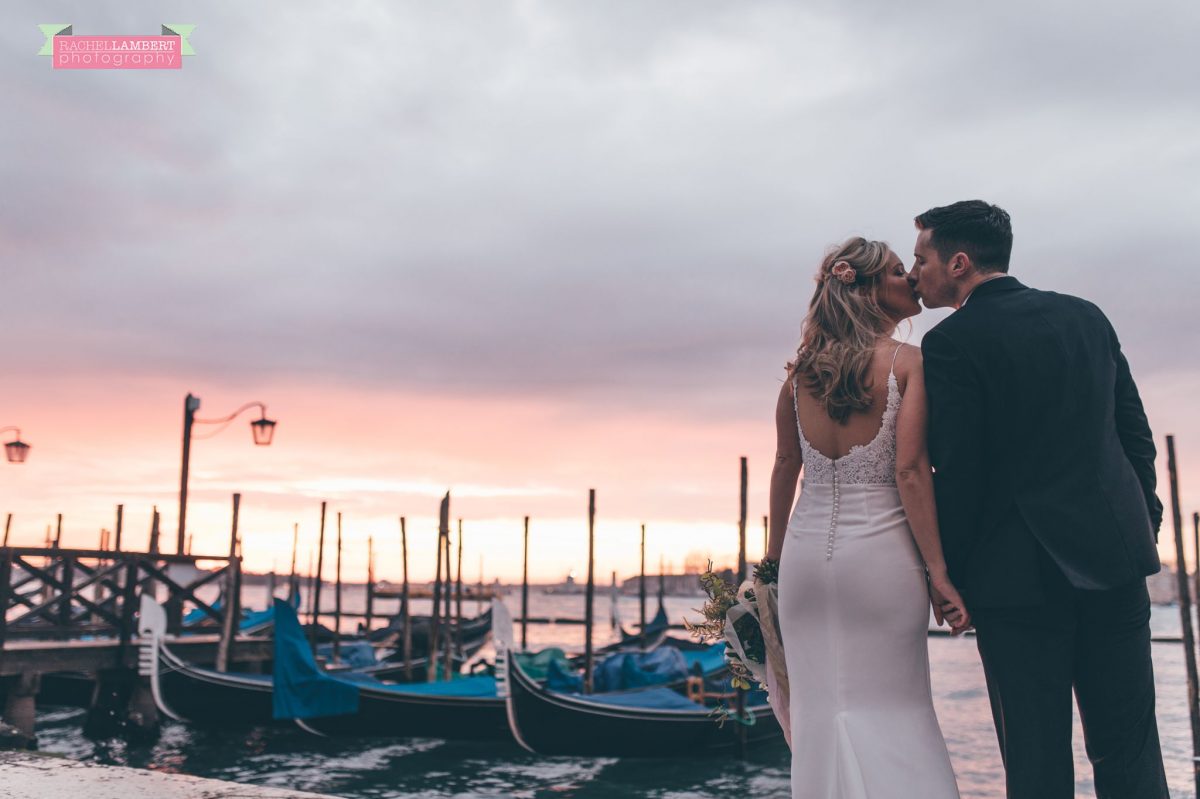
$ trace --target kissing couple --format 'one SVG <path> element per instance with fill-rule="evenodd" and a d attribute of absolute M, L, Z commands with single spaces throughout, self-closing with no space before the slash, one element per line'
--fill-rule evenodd
<path fill-rule="evenodd" d="M 1077 297 L 1026 287 L 1008 272 L 1013 238 L 1009 214 L 997 206 L 974 200 L 931 209 L 915 218 L 917 233 L 911 268 L 885 243 L 853 237 L 825 256 L 776 410 L 777 454 L 771 480 L 768 560 L 778 561 L 778 619 L 786 663 L 793 799 L 954 799 L 960 794 L 931 698 L 927 637 L 930 610 L 956 634 L 974 628 L 1011 799 L 1062 799 L 1073 796 L 1072 694 L 1077 701 L 1098 798 L 1155 799 L 1168 796 L 1156 722 L 1146 577 L 1161 569 L 1155 543 L 1164 511 L 1155 493 L 1155 448 L 1143 406 L 1115 331 L 1098 306 Z M 893 339 L 898 323 L 921 312 L 921 307 L 956 309 L 925 335 L 919 349 Z"/>

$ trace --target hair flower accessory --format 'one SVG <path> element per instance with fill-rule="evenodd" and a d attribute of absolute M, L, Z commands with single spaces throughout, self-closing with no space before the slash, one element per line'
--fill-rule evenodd
<path fill-rule="evenodd" d="M 855 283 L 857 274 L 853 266 L 845 260 L 839 260 L 833 266 L 831 270 L 831 274 L 845 284 Z"/>

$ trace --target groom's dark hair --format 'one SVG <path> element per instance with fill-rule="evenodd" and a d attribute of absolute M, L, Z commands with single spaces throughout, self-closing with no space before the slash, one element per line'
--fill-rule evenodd
<path fill-rule="evenodd" d="M 1009 214 L 999 207 L 980 200 L 969 200 L 931 209 L 915 218 L 916 227 L 921 230 L 931 230 L 930 244 L 944 261 L 958 252 L 966 253 L 979 270 L 1007 273 L 1012 245 L 1012 232 Z"/>

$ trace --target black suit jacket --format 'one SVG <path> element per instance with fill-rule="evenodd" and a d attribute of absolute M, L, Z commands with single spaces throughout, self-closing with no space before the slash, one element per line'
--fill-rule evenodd
<path fill-rule="evenodd" d="M 950 576 L 972 607 L 996 607 L 1037 603 L 1043 598 L 1039 563 L 1048 555 L 1073 585 L 1087 590 L 1117 587 L 1161 569 L 1155 544 L 1163 510 L 1155 492 L 1155 446 L 1140 399 L 1111 323 L 1095 305 L 1079 298 L 1029 288 L 1007 275 L 979 284 L 963 306 L 925 335 L 922 345 L 929 409 L 929 451 L 934 473 L 939 525 Z"/>

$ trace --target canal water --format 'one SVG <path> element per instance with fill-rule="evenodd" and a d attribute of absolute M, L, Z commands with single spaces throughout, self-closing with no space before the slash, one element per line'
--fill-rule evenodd
<path fill-rule="evenodd" d="M 669 760 L 540 757 L 528 754 L 513 744 L 471 744 L 433 739 L 336 740 L 315 738 L 298 729 L 276 728 L 237 733 L 198 730 L 174 723 L 167 723 L 158 743 L 135 747 L 118 740 L 99 742 L 81 736 L 82 711 L 65 709 L 41 713 L 38 733 L 42 750 L 89 761 L 148 768 L 262 785 L 292 788 L 358 799 L 394 797 L 454 797 L 458 799 L 493 797 L 639 797 L 663 799 L 751 797 L 788 798 L 788 751 L 782 745 L 751 753 L 747 760 L 702 758 Z M 964 799 L 1003 798 L 1003 775 L 974 639 L 932 637 L 929 642 L 935 703 Z M 1153 644 L 1158 692 L 1158 715 L 1172 797 L 1193 799 L 1190 738 L 1182 646 L 1176 642 Z M 582 597 L 531 593 L 531 616 L 582 617 Z M 580 647 L 583 629 L 571 624 L 530 626 L 530 646 Z M 1075 756 L 1078 798 L 1095 796 L 1077 719 Z M 1177 608 L 1155 606 L 1151 622 L 1156 634 L 1175 635 L 1180 627 Z M 702 599 L 668 597 L 665 604 L 674 622 L 685 616 L 693 618 Z M 608 599 L 597 597 L 598 644 L 610 639 Z M 619 613 L 627 625 L 638 615 L 637 598 L 622 597 Z M 356 608 L 362 596 L 347 595 L 346 607 Z M 519 606 L 518 594 L 507 599 L 513 609 Z M 476 606 L 470 601 L 463 612 L 473 615 Z M 247 603 L 256 608 L 254 595 L 247 593 Z"/>

